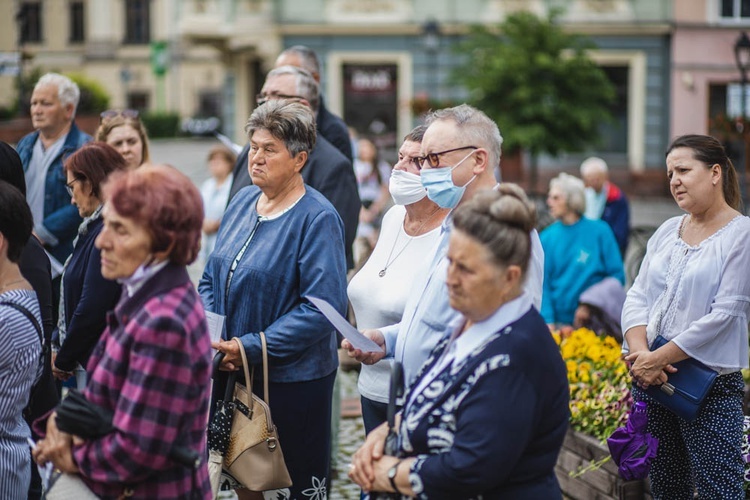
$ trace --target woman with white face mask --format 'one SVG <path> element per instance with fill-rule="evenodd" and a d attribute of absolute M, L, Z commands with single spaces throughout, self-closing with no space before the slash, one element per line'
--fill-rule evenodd
<path fill-rule="evenodd" d="M 389 189 L 395 204 L 383 217 L 380 235 L 372 254 L 361 269 L 351 280 L 348 287 L 348 295 L 352 305 L 359 329 L 374 329 L 400 322 L 411 285 L 422 274 L 420 270 L 427 267 L 440 235 L 441 225 L 450 210 L 442 208 L 429 199 L 420 179 L 421 166 L 414 160 L 419 156 L 421 143 L 426 127 L 419 126 L 406 136 L 400 149 L 398 162 L 394 167 L 390 178 Z M 385 421 L 389 387 L 390 360 L 382 360 L 374 365 L 362 365 L 358 385 L 361 396 L 363 417 L 366 433 Z"/>

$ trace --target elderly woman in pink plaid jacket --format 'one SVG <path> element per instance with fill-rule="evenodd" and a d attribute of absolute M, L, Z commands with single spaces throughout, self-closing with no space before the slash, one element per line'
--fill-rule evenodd
<path fill-rule="evenodd" d="M 113 413 L 114 431 L 99 439 L 83 440 L 60 431 L 56 425 L 54 412 L 47 422 L 47 437 L 38 444 L 34 458 L 40 463 L 52 461 L 61 471 L 78 474 L 94 493 L 103 498 L 211 498 L 206 462 L 194 469 L 176 462 L 169 454 L 174 446 L 181 446 L 201 457 L 206 457 L 205 433 L 208 409 L 211 368 L 210 341 L 201 301 L 188 276 L 185 266 L 194 260 L 198 253 L 203 210 L 200 195 L 189 179 L 171 167 L 154 166 L 114 175 L 105 186 L 104 227 L 95 244 L 101 251 L 101 267 L 104 278 L 119 280 L 123 285 L 122 297 L 107 321 L 107 326 L 88 363 L 87 371 L 92 375 L 83 394 L 87 400 Z"/>

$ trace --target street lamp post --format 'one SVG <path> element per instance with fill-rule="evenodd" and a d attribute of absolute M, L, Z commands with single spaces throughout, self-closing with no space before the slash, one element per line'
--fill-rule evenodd
<path fill-rule="evenodd" d="M 23 48 L 24 38 L 24 30 L 27 20 L 27 12 L 20 1 L 16 13 L 15 18 L 17 26 L 17 39 L 16 39 L 18 55 L 17 81 L 18 91 L 18 104 L 17 115 L 22 117 L 25 103 L 23 72 L 24 58 Z"/>
<path fill-rule="evenodd" d="M 426 22 L 422 27 L 422 32 L 423 36 L 422 40 L 423 46 L 428 56 L 428 75 L 430 76 L 428 86 L 433 86 L 434 88 L 430 89 L 433 101 L 439 99 L 439 78 L 437 64 L 437 56 L 440 46 L 440 29 L 438 23 L 432 19 Z"/>
<path fill-rule="evenodd" d="M 743 203 L 746 208 L 747 193 L 746 181 L 748 177 L 748 151 L 746 137 L 746 116 L 747 112 L 746 103 L 746 91 L 748 70 L 750 69 L 750 39 L 746 32 L 742 31 L 734 46 L 735 61 L 740 74 L 740 102 L 741 118 L 738 122 L 738 131 L 741 135 L 743 156 L 743 166 L 740 177 L 740 185 Z"/>

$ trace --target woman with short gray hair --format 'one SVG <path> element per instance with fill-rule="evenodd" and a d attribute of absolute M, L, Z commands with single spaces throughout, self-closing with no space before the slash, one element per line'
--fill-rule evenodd
<path fill-rule="evenodd" d="M 285 99 L 265 102 L 252 113 L 246 128 L 250 142 L 248 168 L 253 184 L 240 190 L 231 201 L 223 218 L 214 250 L 208 259 L 199 288 L 206 310 L 226 317 L 226 337 L 212 345 L 225 355 L 221 367 L 223 375 L 216 377 L 213 395 L 223 395 L 227 381 L 226 372 L 239 370 L 242 364 L 239 345 L 231 339 L 239 338 L 251 365 L 261 364 L 261 331 L 266 335 L 269 364 L 269 393 L 270 405 L 293 486 L 273 498 L 283 498 L 324 497 L 328 486 L 333 386 L 338 363 L 336 339 L 331 323 L 307 299 L 311 296 L 324 299 L 343 315 L 347 310 L 345 253 L 343 224 L 333 206 L 318 192 L 305 184 L 300 173 L 315 143 L 315 121 L 310 107 Z M 262 396 L 262 383 L 257 376 L 254 392 Z M 238 490 L 239 498 L 246 498 L 246 490 Z"/>
<path fill-rule="evenodd" d="M 547 203 L 551 215 L 557 220 L 540 233 L 540 237 L 545 256 L 545 266 L 541 314 L 549 325 L 572 325 L 579 297 L 586 289 L 608 277 L 615 278 L 624 284 L 624 271 L 619 249 L 615 238 L 609 225 L 600 220 L 592 220 L 583 216 L 585 209 L 585 189 L 582 181 L 568 174 L 563 173 L 551 180 Z"/>

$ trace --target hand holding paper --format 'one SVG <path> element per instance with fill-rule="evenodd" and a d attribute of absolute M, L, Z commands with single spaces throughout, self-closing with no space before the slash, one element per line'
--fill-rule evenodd
<path fill-rule="evenodd" d="M 357 330 L 326 301 L 317 297 L 307 296 L 306 298 L 321 311 L 326 318 L 331 322 L 335 329 L 341 333 L 351 344 L 353 348 L 369 353 L 382 353 L 383 349 L 376 343 L 362 334 Z"/>

